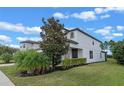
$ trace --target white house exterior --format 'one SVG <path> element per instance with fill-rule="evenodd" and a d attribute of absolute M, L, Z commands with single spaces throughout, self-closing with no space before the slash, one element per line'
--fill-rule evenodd
<path fill-rule="evenodd" d="M 87 63 L 89 63 L 101 61 L 105 61 L 106 52 L 105 54 L 104 50 L 103 52 L 100 46 L 101 43 L 103 43 L 99 40 L 90 35 L 85 32 L 80 30 L 80 29 L 76 28 L 76 29 L 69 30 L 71 31 L 67 34 L 67 38 L 71 40 L 78 42 L 76 43 L 70 43 L 70 47 L 68 53 L 63 56 L 63 60 L 65 58 L 78 58 L 76 57 L 80 58 L 83 57 L 87 59 Z"/>
<path fill-rule="evenodd" d="M 23 51 L 33 49 L 39 51 L 37 52 L 42 52 L 41 48 L 40 47 L 40 42 L 33 41 L 29 40 L 24 40 L 26 41 L 19 42 L 21 43 L 20 46 L 20 50 Z"/>
<path fill-rule="evenodd" d="M 68 30 L 69 31 L 67 35 L 68 40 L 69 38 L 70 43 L 69 43 L 70 45 L 68 53 L 62 56 L 62 59 L 67 58 L 82 58 L 82 57 L 87 59 L 87 63 L 91 63 L 101 61 L 105 61 L 106 52 L 105 54 L 104 50 L 103 52 L 100 46 L 101 43 L 103 43 L 99 40 L 90 35 L 85 32 L 80 30 L 79 28 L 74 28 L 76 29 Z M 37 51 L 42 51 L 39 46 L 40 46 L 38 42 L 31 41 L 27 40 L 29 41 L 25 41 L 21 42 L 22 46 L 21 45 L 21 50 L 34 49 L 39 50 Z"/>

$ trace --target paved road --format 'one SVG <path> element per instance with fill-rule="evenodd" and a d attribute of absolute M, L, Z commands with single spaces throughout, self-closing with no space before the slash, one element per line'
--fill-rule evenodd
<path fill-rule="evenodd" d="M 5 74 L 1 71 L 0 72 L 0 86 L 14 86 L 14 85 Z"/>

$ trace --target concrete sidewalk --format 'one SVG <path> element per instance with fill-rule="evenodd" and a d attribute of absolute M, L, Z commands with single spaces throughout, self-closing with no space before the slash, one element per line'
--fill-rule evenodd
<path fill-rule="evenodd" d="M 6 64 L 0 64 L 0 67 L 9 66 L 15 65 L 15 63 L 10 63 Z"/>
<path fill-rule="evenodd" d="M 14 85 L 5 74 L 1 71 L 0 72 L 0 86 L 14 86 Z"/>

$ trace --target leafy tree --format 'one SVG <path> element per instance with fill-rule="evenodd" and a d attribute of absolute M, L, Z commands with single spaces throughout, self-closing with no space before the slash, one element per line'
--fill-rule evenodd
<path fill-rule="evenodd" d="M 105 54 L 105 61 L 107 61 L 107 51 L 109 48 L 109 44 L 106 40 L 103 44 L 102 42 L 100 46 L 102 50 L 103 49 L 106 53 Z"/>
<path fill-rule="evenodd" d="M 7 53 L 11 54 L 15 53 L 18 49 L 9 47 L 8 46 L 0 45 L 0 55 L 4 54 L 2 53 Z"/>
<path fill-rule="evenodd" d="M 116 59 L 119 64 L 124 64 L 124 39 L 123 41 L 119 41 L 115 43 L 114 44 L 112 48 L 112 53 L 114 58 Z"/>
<path fill-rule="evenodd" d="M 107 51 L 108 47 L 109 49 L 109 44 L 106 40 L 105 42 L 100 45 L 100 46 L 103 50 Z"/>
<path fill-rule="evenodd" d="M 47 19 L 47 21 L 45 21 L 43 17 L 42 21 L 44 25 L 40 28 L 42 29 L 41 36 L 41 37 L 43 40 L 41 44 L 41 47 L 44 53 L 46 53 L 52 60 L 52 66 L 54 71 L 56 65 L 59 63 L 60 63 L 61 57 L 63 54 L 67 53 L 69 45 L 68 46 L 67 41 L 66 32 L 63 31 L 64 27 L 64 25 L 60 24 L 59 21 L 52 17 L 52 18 Z"/>
<path fill-rule="evenodd" d="M 115 44 L 116 44 L 116 42 L 112 40 L 111 40 L 108 42 L 110 51 L 112 52 L 113 49 Z"/>
<path fill-rule="evenodd" d="M 2 59 L 5 63 L 9 63 L 12 58 L 12 55 L 8 53 L 3 53 L 1 57 Z"/>

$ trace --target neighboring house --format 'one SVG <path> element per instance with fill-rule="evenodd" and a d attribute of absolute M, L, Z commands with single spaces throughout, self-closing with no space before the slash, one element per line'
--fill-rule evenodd
<path fill-rule="evenodd" d="M 42 52 L 41 48 L 40 47 L 40 42 L 38 41 L 39 42 L 28 40 L 27 40 L 20 42 L 21 46 L 20 44 L 20 50 L 23 51 L 33 49 L 39 51 L 37 52 Z"/>
<path fill-rule="evenodd" d="M 68 53 L 62 56 L 62 59 L 67 58 L 82 58 L 82 57 L 87 59 L 87 63 L 89 63 L 101 61 L 105 61 L 106 53 L 107 52 L 105 52 L 101 49 L 100 45 L 102 42 L 94 37 L 79 29 L 80 28 L 74 28 L 76 29 L 69 30 L 65 29 L 68 31 L 67 37 L 70 43 L 69 43 L 70 45 Z M 39 42 L 37 42 L 28 40 L 26 41 L 21 42 L 22 46 L 21 45 L 21 50 L 34 49 L 41 51 L 43 51 L 40 48 Z"/>

